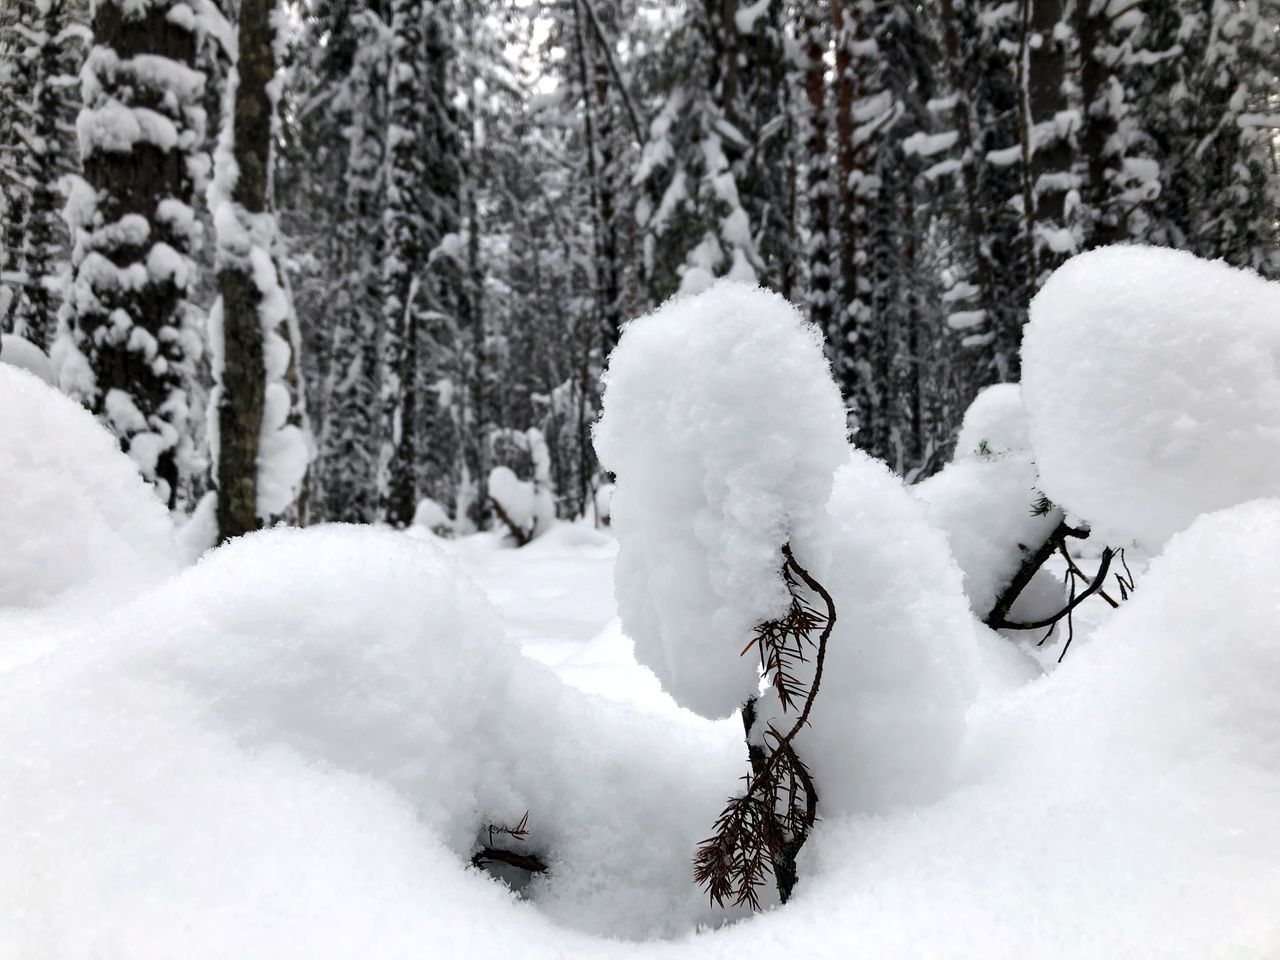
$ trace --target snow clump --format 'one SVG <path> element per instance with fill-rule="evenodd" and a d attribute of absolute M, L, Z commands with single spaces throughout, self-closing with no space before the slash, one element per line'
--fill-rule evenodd
<path fill-rule="evenodd" d="M 108 597 L 119 589 L 134 589 L 176 568 L 177 554 L 168 513 L 130 458 L 120 451 L 115 439 L 84 409 L 28 372 L 0 363 L 0 474 L 4 486 L 0 511 L 0 606 L 39 607 L 74 591 Z"/>
<path fill-rule="evenodd" d="M 1104 543 L 1138 542 L 1154 551 L 1201 514 L 1280 491 L 1280 286 L 1249 272 L 1173 250 L 1142 247 L 1110 247 L 1080 255 L 1058 268 L 1032 303 L 1023 345 L 1023 392 L 1043 490 L 1054 501 L 1087 520 Z"/>
<path fill-rule="evenodd" d="M 728 716 L 756 691 L 757 659 L 739 654 L 756 624 L 780 615 L 790 599 L 780 574 L 782 545 L 809 532 L 821 521 L 835 471 L 848 457 L 844 407 L 823 353 L 821 335 L 784 298 L 750 285 L 723 280 L 697 296 L 673 299 L 651 314 L 627 324 L 608 364 L 602 418 L 595 428 L 595 444 L 603 466 L 617 476 L 610 514 L 620 545 L 614 586 L 625 632 L 635 641 L 637 660 L 651 668 L 677 703 L 706 717 Z"/>

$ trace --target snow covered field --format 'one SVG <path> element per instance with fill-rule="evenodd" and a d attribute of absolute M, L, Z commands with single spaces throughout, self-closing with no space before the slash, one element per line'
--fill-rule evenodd
<path fill-rule="evenodd" d="M 1280 513 L 1273 462 L 1280 408 L 1277 291 L 1248 275 L 1158 251 L 1102 251 L 1051 281 L 1033 308 L 1023 385 L 985 393 L 969 412 L 954 462 L 913 489 L 848 444 L 817 340 L 785 301 L 759 290 L 722 284 L 629 326 L 611 363 L 597 445 L 617 476 L 612 532 L 562 522 L 518 550 L 493 533 L 444 541 L 426 532 L 337 525 L 255 532 L 187 564 L 163 508 L 92 416 L 27 372 L 0 366 L 0 942 L 0 958 L 251 957 L 710 958 L 775 957 L 1271 957 L 1280 953 Z M 737 704 L 748 698 L 776 730 L 796 715 L 741 651 L 744 634 L 816 591 L 780 571 L 811 571 L 837 611 L 810 720 L 794 736 L 821 795 L 790 903 L 762 889 L 763 912 L 714 905 L 692 879 L 692 859 L 748 770 Z M 1116 608 L 1087 597 L 1063 663 L 1063 632 L 993 630 L 983 622 L 1031 543 L 1077 521 L 1078 509 L 1133 555 L 1138 588 Z M 477 850 L 498 843 L 547 865 L 518 895 L 471 863 Z M 1063 605 L 1062 561 L 1043 570 L 1003 618 L 1023 624 Z M 1110 360 L 1164 349 L 1139 386 L 1118 379 Z M 1072 560 L 1093 575 L 1108 552 L 1096 538 L 1073 541 Z M 1209 310 L 1230 340 L 1197 341 L 1194 316 Z M 1054 419 L 1069 395 L 1101 433 Z M 1101 495 L 1124 477 L 1145 495 L 1119 501 Z M 795 666 L 799 686 L 818 686 L 813 658 Z"/>

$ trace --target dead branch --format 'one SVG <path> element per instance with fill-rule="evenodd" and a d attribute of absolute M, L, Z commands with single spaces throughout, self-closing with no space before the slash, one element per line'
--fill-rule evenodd
<path fill-rule="evenodd" d="M 1009 583 L 998 597 L 992 609 L 984 621 L 989 627 L 996 628 L 998 624 L 1006 621 L 1014 603 L 1039 570 L 1068 538 L 1086 539 L 1089 535 L 1089 530 L 1071 527 L 1064 519 L 1054 529 L 1043 543 L 1034 551 L 1026 555 L 1022 564 Z"/>
<path fill-rule="evenodd" d="M 518 842 L 523 842 L 528 836 L 529 811 L 526 811 L 515 827 L 492 824 L 486 826 L 490 842 L 471 857 L 472 866 L 481 867 L 488 862 L 500 862 L 536 873 L 546 872 L 547 867 L 537 855 L 523 854 L 496 846 L 495 841 L 498 836 L 508 836 Z"/>
<path fill-rule="evenodd" d="M 544 862 L 535 855 L 523 854 L 508 850 L 485 846 L 471 858 L 472 865 L 481 868 L 488 862 L 499 862 L 523 869 L 533 873 L 543 873 L 549 869 Z"/>
<path fill-rule="evenodd" d="M 806 724 L 821 683 L 827 645 L 837 616 L 831 594 L 796 561 L 789 544 L 783 546 L 783 577 L 792 598 L 787 614 L 778 620 L 762 623 L 742 654 L 756 647 L 785 712 L 802 697 L 804 703 L 793 725 L 784 733 L 771 726 L 762 736 L 763 743 L 753 743 L 752 733 L 757 717 L 754 697 L 743 704 L 743 715 L 751 773 L 743 778 L 748 783 L 744 795 L 731 798 L 716 823 L 714 834 L 702 842 L 694 859 L 696 883 L 706 887 L 712 902 L 722 906 L 727 898 L 759 910 L 758 889 L 772 873 L 782 902 L 788 901 L 796 880 L 795 860 L 817 818 L 818 794 L 808 770 L 791 743 Z M 794 664 L 805 660 L 806 645 L 816 649 L 813 678 L 806 691 L 791 671 Z M 827 609 L 823 616 L 797 593 L 801 582 L 820 597 Z M 816 642 L 811 633 L 820 628 Z"/>

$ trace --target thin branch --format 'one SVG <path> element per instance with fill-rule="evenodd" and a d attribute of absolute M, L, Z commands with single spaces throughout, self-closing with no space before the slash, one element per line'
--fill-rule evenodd
<path fill-rule="evenodd" d="M 1027 556 L 1022 565 L 1008 584 L 998 597 L 994 606 L 984 621 L 988 627 L 998 628 L 998 623 L 1005 621 L 1014 603 L 1025 588 L 1029 585 L 1035 574 L 1053 554 L 1067 537 L 1087 539 L 1090 531 L 1072 527 L 1063 520 L 1055 528 L 1037 550 Z"/>
<path fill-rule="evenodd" d="M 1091 584 L 1080 595 L 1069 601 L 1065 607 L 1050 617 L 1035 621 L 1010 621 L 1003 619 L 996 621 L 988 621 L 988 625 L 998 629 L 1033 630 L 1052 626 L 1069 614 L 1085 600 L 1100 590 L 1109 569 L 1114 553 L 1109 546 L 1102 553 L 1099 571 Z"/>

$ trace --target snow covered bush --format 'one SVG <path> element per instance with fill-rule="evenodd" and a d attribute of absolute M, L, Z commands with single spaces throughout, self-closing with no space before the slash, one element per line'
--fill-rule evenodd
<path fill-rule="evenodd" d="M 436 536 L 445 537 L 452 537 L 455 531 L 455 526 L 448 514 L 440 504 L 429 496 L 420 500 L 415 510 L 412 527 L 421 530 L 427 531 Z"/>
<path fill-rule="evenodd" d="M 537 854 L 550 866 L 527 893 L 549 919 L 610 936 L 656 936 L 691 928 L 711 915 L 688 877 L 688 857 L 735 771 L 736 750 L 717 727 L 676 717 L 656 718 L 573 690 L 508 645 L 490 606 L 433 543 L 367 527 L 321 527 L 254 533 L 231 543 L 107 617 L 70 628 L 43 660 L 0 670 L 5 686 L 0 715 L 0 894 L 0 955 L 47 956 L 49 930 L 61 930 L 59 956 L 108 955 L 124 944 L 133 955 L 170 956 L 180 943 L 253 956 L 351 956 L 362 939 L 391 954 L 471 936 L 477 909 L 548 934 L 548 921 L 512 907 L 509 898 L 468 864 L 493 825 L 516 825 L 527 810 L 529 838 L 515 847 Z M 0 651 L 23 640 L 22 625 L 0 621 Z M 413 928 L 400 948 L 375 932 L 400 928 L 403 919 Z"/>
<path fill-rule="evenodd" d="M 651 668 L 679 704 L 707 717 L 726 717 L 757 691 L 756 661 L 738 655 L 757 624 L 781 616 L 791 599 L 780 575 L 782 546 L 819 526 L 835 472 L 848 456 L 843 405 L 822 352 L 821 335 L 782 297 L 754 287 L 724 280 L 697 296 L 673 299 L 652 314 L 627 324 L 606 370 L 603 413 L 593 436 L 603 466 L 618 477 L 609 510 L 620 545 L 614 586 L 625 631 L 635 640 L 637 660 Z"/>
<path fill-rule="evenodd" d="M 979 454 L 1026 453 L 1030 448 L 1027 414 L 1021 398 L 1021 390 L 1017 384 L 1002 383 L 989 386 L 980 391 L 965 412 L 957 439 L 955 458 L 959 459 Z"/>
<path fill-rule="evenodd" d="M 490 443 L 503 443 L 526 455 L 531 465 L 531 480 L 521 480 L 509 466 L 501 465 L 490 470 L 487 487 L 489 499 L 508 533 L 518 546 L 524 546 L 550 528 L 556 521 L 555 493 L 551 475 L 550 455 L 543 433 L 535 427 L 525 431 L 504 430 L 495 432 Z"/>
<path fill-rule="evenodd" d="M 795 882 L 795 856 L 815 822 L 817 800 L 836 813 L 887 809 L 935 799 L 957 775 L 965 712 L 976 696 L 974 629 L 944 538 L 927 524 L 922 507 L 887 469 L 847 445 L 844 410 L 815 331 L 781 298 L 750 286 L 721 281 L 701 295 L 677 299 L 627 327 L 610 361 L 596 442 L 603 464 L 617 475 L 611 514 L 620 545 L 614 585 L 624 628 L 635 641 L 637 659 L 651 667 L 679 703 L 707 716 L 720 716 L 742 705 L 751 771 L 744 794 L 732 798 L 698 853 L 696 876 L 716 899 L 758 904 L 757 889 L 771 872 L 785 901 Z"/>
<path fill-rule="evenodd" d="M 1077 256 L 1056 271 L 1033 302 L 1023 347 L 1023 392 L 1043 491 L 1055 502 L 1086 520 L 1101 540 L 1122 544 L 1135 539 L 1154 551 L 1199 514 L 1280 491 L 1280 286 L 1251 273 L 1170 249 L 1114 246 Z"/>
<path fill-rule="evenodd" d="M 120 592 L 135 589 L 170 571 L 178 562 L 168 513 L 115 440 L 87 411 L 31 374 L 7 364 L 0 364 L 0 601 L 0 607 L 37 607 L 74 593 L 83 599 L 119 599 Z"/>
<path fill-rule="evenodd" d="M 987 388 L 977 396 L 964 416 L 954 459 L 943 470 L 911 488 L 925 502 L 930 522 L 947 535 L 951 552 L 964 575 L 964 587 L 973 614 L 985 620 L 1027 556 L 1043 544 L 1063 519 L 1062 510 L 1039 503 L 1038 472 L 1029 448 L 1026 416 L 1017 384 L 1001 384 Z M 1065 602 L 1062 590 L 1055 593 Z"/>

